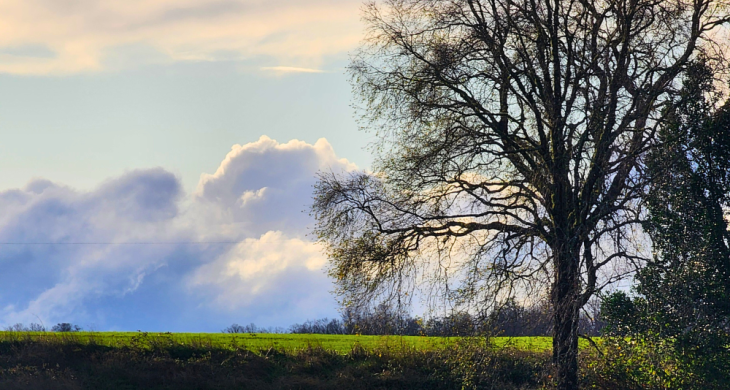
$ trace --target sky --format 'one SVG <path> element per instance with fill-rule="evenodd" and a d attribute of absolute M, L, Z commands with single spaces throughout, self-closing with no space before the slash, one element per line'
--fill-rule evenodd
<path fill-rule="evenodd" d="M 92 330 L 121 330 L 217 332 L 233 323 L 283 327 L 309 319 L 339 316 L 322 249 L 311 237 L 312 218 L 306 213 L 318 171 L 344 172 L 368 168 L 372 160 L 365 149 L 372 136 L 358 130 L 346 65 L 363 37 L 359 0 L 0 0 L 0 307 L 0 328 L 14 324 L 70 322 Z"/>

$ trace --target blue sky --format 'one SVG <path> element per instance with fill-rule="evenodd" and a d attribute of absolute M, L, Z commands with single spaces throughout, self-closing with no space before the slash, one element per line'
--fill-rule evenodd
<path fill-rule="evenodd" d="M 370 136 L 357 130 L 345 65 L 362 36 L 358 1 L 310 0 L 169 1 L 0 0 L 0 179 L 0 243 L 90 243 L 94 245 L 0 245 L 0 327 L 20 322 L 71 322 L 96 330 L 217 331 L 234 322 L 280 327 L 312 318 L 337 315 L 324 256 L 308 235 L 312 220 L 305 214 L 317 170 L 344 171 L 367 168 L 371 160 L 364 148 Z M 225 241 L 239 244 L 198 244 Z"/>

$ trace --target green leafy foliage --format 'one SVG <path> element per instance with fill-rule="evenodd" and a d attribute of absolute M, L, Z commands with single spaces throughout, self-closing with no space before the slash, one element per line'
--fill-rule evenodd
<path fill-rule="evenodd" d="M 642 320 L 638 306 L 643 302 L 638 299 L 632 300 L 624 291 L 616 291 L 605 298 L 601 307 L 601 315 L 607 322 L 604 332 L 614 335 L 624 335 L 634 333 L 641 333 L 642 329 L 641 324 Z"/>
<path fill-rule="evenodd" d="M 603 313 L 609 325 L 608 332 L 615 337 L 611 339 L 606 358 L 613 359 L 611 372 L 625 376 L 626 381 L 662 388 L 727 388 L 730 378 L 730 237 L 725 214 L 730 204 L 730 100 L 718 108 L 711 71 L 700 61 L 689 67 L 685 83 L 676 100 L 665 112 L 665 123 L 660 127 L 659 144 L 648 157 L 647 165 L 653 184 L 646 199 L 649 217 L 644 227 L 652 239 L 655 255 L 637 275 L 636 296 L 633 300 L 623 293 L 615 293 L 605 300 Z"/>

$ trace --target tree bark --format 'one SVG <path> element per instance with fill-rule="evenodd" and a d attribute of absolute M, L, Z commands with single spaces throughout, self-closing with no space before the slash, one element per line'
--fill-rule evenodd
<path fill-rule="evenodd" d="M 573 390 L 578 388 L 578 365 L 577 361 L 578 347 L 578 321 L 579 299 L 578 256 L 577 251 L 566 248 L 570 245 L 561 245 L 554 249 L 555 263 L 555 281 L 552 294 L 554 313 L 553 342 L 553 362 L 557 369 L 557 390 Z"/>

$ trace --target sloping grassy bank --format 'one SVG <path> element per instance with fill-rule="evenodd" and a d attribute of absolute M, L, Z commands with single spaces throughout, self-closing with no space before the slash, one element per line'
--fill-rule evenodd
<path fill-rule="evenodd" d="M 513 348 L 495 348 L 486 346 L 482 340 L 457 340 L 440 348 L 422 349 L 405 346 L 399 348 L 374 346 L 366 349 L 358 343 L 344 353 L 319 346 L 291 349 L 272 348 L 255 350 L 232 346 L 220 347 L 204 343 L 179 343 L 172 337 L 142 334 L 125 345 L 109 346 L 92 339 L 70 334 L 42 337 L 26 334 L 5 335 L 0 339 L 0 389 L 266 389 L 460 389 L 465 388 L 532 389 L 541 387 L 549 382 L 549 353 L 525 351 Z"/>
<path fill-rule="evenodd" d="M 77 332 L 63 333 L 0 332 L 0 389 L 192 389 L 479 389 L 538 389 L 551 387 L 552 373 L 549 338 L 452 338 L 355 336 L 238 334 L 106 333 Z M 582 363 L 586 369 L 596 360 L 589 348 L 583 348 Z M 595 388 L 595 379 L 583 377 L 586 388 Z M 596 364 L 582 372 L 594 376 Z"/>

